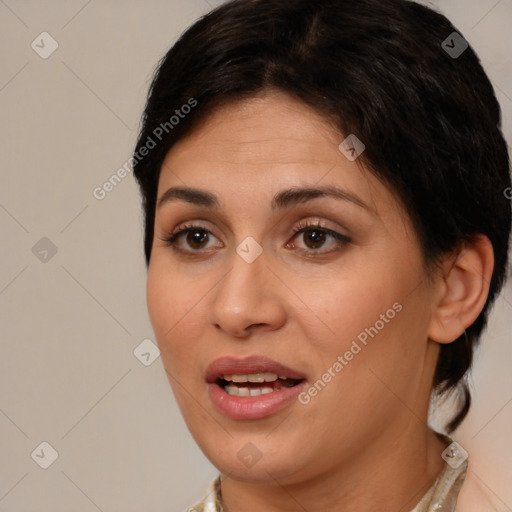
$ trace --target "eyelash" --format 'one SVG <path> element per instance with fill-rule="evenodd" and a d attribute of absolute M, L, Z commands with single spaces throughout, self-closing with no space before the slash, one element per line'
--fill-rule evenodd
<path fill-rule="evenodd" d="M 336 240 L 337 246 L 334 250 L 324 251 L 309 249 L 298 249 L 301 251 L 306 252 L 314 256 L 322 256 L 340 249 L 347 244 L 351 243 L 351 239 L 347 236 L 339 233 L 323 226 L 319 220 L 315 222 L 305 222 L 301 223 L 294 229 L 292 239 L 296 238 L 298 234 L 308 231 L 312 231 L 315 230 L 331 236 Z M 184 225 L 169 236 L 161 240 L 172 247 L 179 252 L 191 253 L 199 253 L 204 251 L 196 250 L 188 251 L 175 247 L 178 238 L 182 235 L 192 231 L 198 231 L 213 235 L 209 230 L 201 226 L 195 225 Z"/>

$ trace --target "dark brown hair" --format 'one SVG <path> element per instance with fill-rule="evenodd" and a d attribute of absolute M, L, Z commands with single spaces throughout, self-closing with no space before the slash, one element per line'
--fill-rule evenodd
<path fill-rule="evenodd" d="M 512 209 L 503 192 L 510 186 L 508 150 L 501 131 L 501 113 L 493 88 L 471 46 L 458 55 L 449 49 L 462 50 L 467 42 L 444 16 L 425 6 L 406 0 L 232 0 L 209 13 L 192 25 L 163 57 L 153 79 L 134 156 L 134 174 L 141 188 L 145 215 L 145 261 L 150 261 L 157 188 L 162 161 L 170 148 L 220 105 L 251 97 L 270 89 L 278 89 L 300 100 L 333 122 L 343 135 L 354 134 L 367 146 L 359 160 L 391 189 L 406 207 L 420 238 L 425 263 L 432 265 L 480 232 L 488 237 L 493 245 L 495 263 L 487 303 L 476 320 L 456 341 L 442 345 L 433 383 L 434 390 L 440 394 L 457 389 L 461 390 L 462 405 L 446 428 L 451 433 L 464 419 L 470 407 L 470 392 L 464 378 L 472 363 L 474 349 L 487 322 L 488 310 L 504 283 Z"/>

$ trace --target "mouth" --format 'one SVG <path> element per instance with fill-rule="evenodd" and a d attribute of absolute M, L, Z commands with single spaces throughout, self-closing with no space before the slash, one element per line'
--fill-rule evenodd
<path fill-rule="evenodd" d="M 232 396 L 245 397 L 250 397 L 273 393 L 284 389 L 294 387 L 305 379 L 291 379 L 285 376 L 278 376 L 276 373 L 266 372 L 264 373 L 238 374 L 228 375 L 223 375 L 216 380 L 216 384 L 224 390 L 228 394 Z"/>
<path fill-rule="evenodd" d="M 253 356 L 244 358 L 226 357 L 215 360 L 207 369 L 206 376 L 211 401 L 221 413 L 232 419 L 259 419 L 276 413 L 291 403 L 297 396 L 306 383 L 306 377 L 301 373 L 264 356 Z"/>

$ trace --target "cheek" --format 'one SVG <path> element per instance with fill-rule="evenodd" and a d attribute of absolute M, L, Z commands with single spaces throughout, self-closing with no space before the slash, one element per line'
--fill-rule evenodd
<path fill-rule="evenodd" d="M 310 346 L 311 359 L 316 359 L 315 370 L 317 378 L 334 366 L 340 355 L 343 359 L 336 375 L 343 375 L 332 388 L 339 386 L 369 392 L 373 386 L 378 384 L 369 369 L 389 380 L 409 378 L 422 363 L 429 312 L 417 281 L 421 278 L 421 269 L 410 261 L 408 266 L 398 265 L 395 260 L 381 258 L 378 266 L 367 264 L 364 272 L 339 272 L 330 279 L 317 283 L 296 280 L 297 295 L 308 297 L 308 307 L 317 315 L 307 314 L 313 320 L 302 320 L 302 328 Z M 411 364 L 404 366 L 404 359 Z"/>
<path fill-rule="evenodd" d="M 303 323 L 303 328 L 309 331 L 308 339 L 316 345 L 318 350 L 337 353 L 348 349 L 352 340 L 379 321 L 380 327 L 380 315 L 391 309 L 389 316 L 394 316 L 393 304 L 401 299 L 401 291 L 399 286 L 385 277 L 387 273 L 383 270 L 376 272 L 340 272 L 321 281 L 314 282 L 295 279 L 295 291 L 299 297 L 307 297 L 306 302 L 311 314 L 306 315 L 312 319 L 307 325 Z"/>
<path fill-rule="evenodd" d="M 199 338 L 203 330 L 201 326 L 201 303 L 200 298 L 205 294 L 203 289 L 198 290 L 194 284 L 180 276 L 179 272 L 170 271 L 156 260 L 152 261 L 148 270 L 147 285 L 147 301 L 149 316 L 161 353 L 164 363 L 169 362 L 175 367 L 183 362 L 182 357 L 187 356 L 187 360 L 191 360 L 196 346 L 192 341 Z"/>
<path fill-rule="evenodd" d="M 148 310 L 153 329 L 159 341 L 163 341 L 162 337 L 165 331 L 171 328 L 170 322 L 172 318 L 176 318 L 176 312 L 174 308 L 177 303 L 176 298 L 176 285 L 175 280 L 170 280 L 166 274 L 160 270 L 159 265 L 152 260 L 151 261 L 148 271 L 146 291 Z"/>
<path fill-rule="evenodd" d="M 428 324 L 428 315 L 421 292 L 407 293 L 398 285 L 390 283 L 382 288 L 375 288 L 373 293 L 366 297 L 362 294 L 358 296 L 353 296 L 347 307 L 342 309 L 337 316 L 333 313 L 331 329 L 339 334 L 338 339 L 329 346 L 325 344 L 317 349 L 323 353 L 324 372 L 342 357 L 335 382 L 325 399 L 342 407 L 333 415 L 341 415 L 345 405 L 353 412 L 353 417 L 360 419 L 372 411 L 388 418 L 392 410 L 400 409 L 402 406 L 396 395 L 409 404 L 418 388 L 425 362 L 426 343 Z"/>

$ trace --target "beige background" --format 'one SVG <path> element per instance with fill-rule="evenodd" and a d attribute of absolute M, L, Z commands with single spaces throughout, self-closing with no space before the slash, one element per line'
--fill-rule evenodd
<path fill-rule="evenodd" d="M 151 74 L 157 61 L 186 27 L 220 1 L 192 0 L 90 0 L 54 0 L 46 3 L 33 0 L 0 0 L 1 66 L 0 70 L 1 146 L 0 220 L 2 239 L 0 274 L 0 318 L 2 349 L 0 363 L 0 512 L 181 511 L 201 497 L 216 471 L 203 456 L 188 433 L 173 398 L 159 357 L 146 367 L 133 352 L 145 338 L 154 339 L 145 306 L 145 275 L 139 195 L 131 173 L 100 201 L 92 193 L 126 162 L 133 147 Z M 512 510 L 512 389 L 510 327 L 512 291 L 510 283 L 499 298 L 474 369 L 474 403 L 471 414 L 455 437 L 471 455 L 475 473 L 507 510 Z M 439 0 L 436 4 L 452 20 L 478 52 L 492 80 L 503 109 L 507 140 L 512 141 L 512 85 L 511 36 L 512 0 Z M 58 42 L 58 49 L 45 60 L 30 46 L 34 39 L 40 52 L 52 48 L 48 36 L 37 37 L 45 30 Z M 47 470 L 38 466 L 52 455 L 41 443 L 48 442 L 59 456 Z"/>

